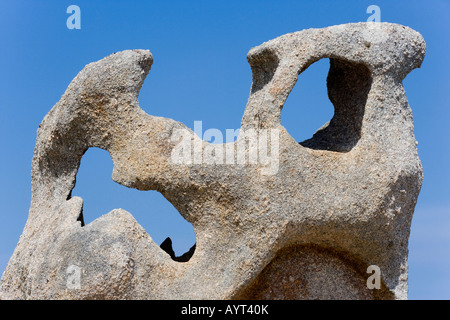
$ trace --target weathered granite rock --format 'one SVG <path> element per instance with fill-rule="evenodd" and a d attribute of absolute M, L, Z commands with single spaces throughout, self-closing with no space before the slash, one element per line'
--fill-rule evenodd
<path fill-rule="evenodd" d="M 422 182 L 422 168 L 418 157 L 413 130 L 413 119 L 402 84 L 403 78 L 412 70 L 420 66 L 425 54 L 425 43 L 420 34 L 404 26 L 386 23 L 376 24 L 358 23 L 302 31 L 282 36 L 252 49 L 247 56 L 253 72 L 253 84 L 242 122 L 241 133 L 236 142 L 227 144 L 226 152 L 235 162 L 220 164 L 197 160 L 194 146 L 193 161 L 174 161 L 173 150 L 180 144 L 172 135 L 182 129 L 190 134 L 187 140 L 204 151 L 214 149 L 179 122 L 146 114 L 138 105 L 138 93 L 153 62 L 151 52 L 143 50 L 122 51 L 86 66 L 74 79 L 61 99 L 45 117 L 39 127 L 32 167 L 32 198 L 28 221 L 1 280 L 0 299 L 226 299 L 230 298 L 299 299 L 407 299 L 408 245 L 411 219 Z M 108 150 L 114 164 L 112 179 L 125 186 L 145 190 L 156 190 L 163 194 L 193 226 L 197 237 L 195 251 L 188 262 L 177 262 L 158 246 L 128 212 L 118 208 L 85 226 L 82 217 L 83 199 L 71 195 L 82 156 L 90 146 Z M 299 75 L 314 62 L 329 57 L 328 93 L 335 108 L 335 116 L 310 139 L 298 144 L 280 124 L 281 110 Z M 259 134 L 271 129 L 275 134 L 268 143 L 272 156 L 270 162 L 240 163 L 232 151 L 249 136 L 243 134 L 252 130 Z M 367 289 L 368 265 L 380 266 L 382 283 L 380 289 Z M 78 275 L 78 283 L 70 282 Z M 251 152 L 251 144 L 244 150 Z"/>

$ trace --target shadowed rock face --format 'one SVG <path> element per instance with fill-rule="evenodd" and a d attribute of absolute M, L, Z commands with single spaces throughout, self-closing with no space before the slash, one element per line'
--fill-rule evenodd
<path fill-rule="evenodd" d="M 236 149 L 241 142 L 250 153 L 252 147 L 244 143 L 250 131 L 262 134 L 268 130 L 275 133 L 267 142 L 272 154 L 271 162 L 214 164 L 203 162 L 174 162 L 173 151 L 180 142 L 172 138 L 177 129 L 188 133 L 188 140 L 205 152 L 212 147 L 179 122 L 146 114 L 138 105 L 138 93 L 153 62 L 151 52 L 143 50 L 131 50 L 120 52 L 88 65 L 76 76 L 61 99 L 50 111 L 39 126 L 32 166 L 32 197 L 28 220 L 18 244 L 1 280 L 0 299 L 228 299 L 232 298 L 297 299 L 407 299 L 407 261 L 410 224 L 422 181 L 422 168 L 417 154 L 412 115 L 402 84 L 403 78 L 412 70 L 420 66 L 425 54 L 425 43 L 420 34 L 402 25 L 358 23 L 302 31 L 281 36 L 250 50 L 248 58 L 253 74 L 253 83 L 237 141 L 228 145 L 227 151 Z M 82 156 L 90 146 L 108 150 L 114 164 L 112 179 L 125 186 L 142 190 L 156 190 L 163 194 L 193 226 L 197 237 L 196 245 L 181 263 L 171 258 L 171 245 L 158 246 L 127 211 L 116 209 L 85 226 L 82 217 L 83 199 L 71 195 Z M 329 96 L 335 108 L 335 116 L 309 140 L 297 143 L 280 123 L 281 110 L 299 75 L 314 62 L 323 58 L 330 58 L 330 69 L 327 82 Z M 381 288 L 369 290 L 366 285 L 368 265 L 377 265 L 381 271 Z"/>

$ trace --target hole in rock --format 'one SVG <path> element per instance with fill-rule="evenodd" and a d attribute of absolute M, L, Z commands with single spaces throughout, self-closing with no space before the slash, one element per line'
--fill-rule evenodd
<path fill-rule="evenodd" d="M 282 123 L 291 135 L 303 146 L 311 149 L 344 152 L 350 151 L 360 139 L 362 122 L 367 98 L 372 82 L 371 73 L 365 65 L 333 58 L 328 59 L 322 59 L 314 63 L 299 75 L 297 84 L 293 89 L 283 108 L 281 119 Z"/>
<path fill-rule="evenodd" d="M 192 225 L 184 219 L 169 201 L 165 199 L 163 195 L 156 191 L 141 191 L 123 186 L 113 181 L 111 177 L 113 164 L 108 152 L 98 148 L 89 148 L 83 156 L 77 175 L 76 185 L 72 191 L 72 196 L 80 196 L 83 200 L 83 218 L 85 225 L 114 209 L 121 208 L 129 212 L 148 233 L 156 244 L 161 244 L 166 241 L 163 250 L 169 253 L 167 248 L 167 238 L 171 238 L 170 250 L 173 242 L 173 258 L 177 261 L 187 261 L 192 256 L 196 240 L 195 234 Z"/>
<path fill-rule="evenodd" d="M 329 67 L 329 59 L 323 59 L 314 63 L 302 73 L 299 76 L 296 84 L 292 90 L 283 108 L 281 115 L 281 120 L 282 124 L 293 138 L 299 142 L 311 138 L 313 134 L 333 117 L 334 112 L 334 108 L 328 97 L 327 93 L 326 80 Z"/>

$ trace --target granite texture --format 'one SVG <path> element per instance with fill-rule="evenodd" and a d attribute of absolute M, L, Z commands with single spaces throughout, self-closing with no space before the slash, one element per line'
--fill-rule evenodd
<path fill-rule="evenodd" d="M 247 57 L 253 73 L 253 82 L 241 125 L 242 132 L 271 130 L 278 134 L 270 139 L 270 146 L 277 145 L 270 163 L 219 164 L 173 161 L 173 150 L 177 145 L 172 136 L 178 129 L 190 134 L 188 141 L 205 150 L 212 147 L 184 125 L 173 120 L 149 115 L 139 108 L 138 93 L 153 63 L 151 52 L 144 50 L 129 50 L 113 54 L 84 68 L 73 80 L 60 100 L 49 112 L 39 126 L 32 165 L 32 197 L 28 220 L 0 283 L 1 299 L 403 299 L 407 299 L 408 245 L 411 220 L 422 181 L 422 167 L 417 153 L 412 114 L 402 84 L 404 77 L 412 70 L 420 66 L 425 54 L 425 42 L 419 33 L 405 26 L 387 23 L 357 23 L 301 31 L 284 35 L 251 49 Z M 90 146 L 108 150 L 114 165 L 111 179 L 125 186 L 142 190 L 158 190 L 193 225 L 197 241 L 189 257 L 177 262 L 152 239 L 128 212 L 118 208 L 86 225 L 82 218 L 83 199 L 71 196 L 82 156 Z M 327 84 L 329 97 L 335 108 L 335 116 L 308 140 L 300 143 L 294 140 L 279 121 L 282 108 L 299 75 L 313 63 L 324 58 L 331 59 Z M 382 289 L 368 289 L 365 284 L 369 274 L 364 273 L 369 265 L 380 266 Z M 79 269 L 79 286 L 67 285 L 72 265 Z M 226 144 L 231 150 L 247 138 L 241 133 L 235 143 Z"/>

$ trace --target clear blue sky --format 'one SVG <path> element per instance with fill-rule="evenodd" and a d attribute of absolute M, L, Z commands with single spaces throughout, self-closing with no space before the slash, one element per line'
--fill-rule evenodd
<path fill-rule="evenodd" d="M 108 1 L 62 0 L 46 1 L 0 0 L 0 196 L 0 275 L 11 256 L 27 219 L 31 195 L 31 164 L 37 128 L 45 115 L 60 98 L 71 81 L 85 65 L 115 52 L 127 49 L 149 49 L 154 57 L 153 67 L 141 91 L 139 100 L 142 108 L 152 115 L 168 117 L 182 122 L 192 128 L 195 120 L 203 120 L 203 128 L 238 129 L 251 86 L 251 71 L 246 59 L 247 52 L 253 47 L 284 34 L 310 28 L 316 28 L 351 22 L 366 21 L 369 16 L 366 12 L 368 5 L 375 4 L 381 8 L 381 21 L 403 24 L 421 32 L 427 43 L 427 53 L 421 69 L 414 70 L 404 81 L 405 90 L 414 115 L 416 139 L 424 169 L 424 181 L 413 220 L 409 249 L 410 281 L 409 298 L 414 299 L 450 299 L 450 197 L 449 100 L 449 1 L 183 1 Z M 115 208 L 128 209 L 159 245 L 168 235 L 173 239 L 175 251 L 180 255 L 195 243 L 195 236 L 191 227 L 161 195 L 153 191 L 143 192 L 121 186 L 111 181 L 112 163 L 106 151 L 90 149 L 83 158 L 73 195 L 80 196 L 85 200 L 84 216 L 87 223 Z M 327 97 L 325 81 L 328 69 L 328 60 L 320 60 L 304 72 L 283 109 L 282 122 L 293 137 L 300 141 L 308 138 L 333 115 L 333 108 Z M 73 3 L 81 8 L 81 30 L 70 30 L 66 27 L 67 7 Z"/>

